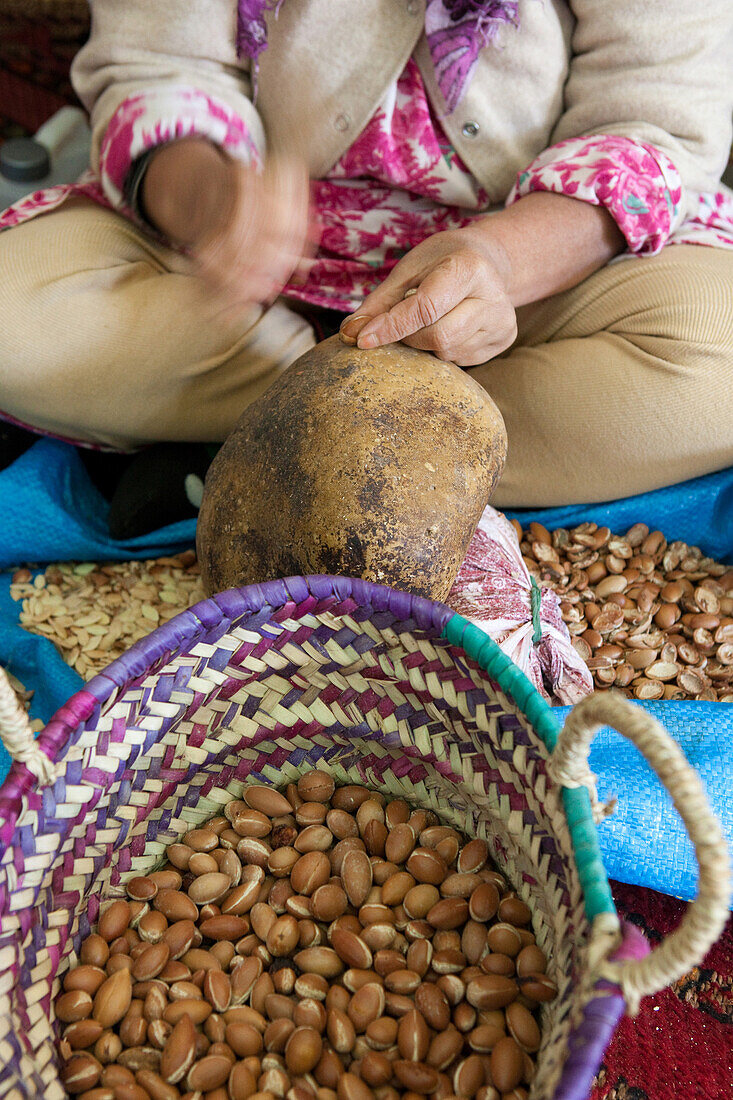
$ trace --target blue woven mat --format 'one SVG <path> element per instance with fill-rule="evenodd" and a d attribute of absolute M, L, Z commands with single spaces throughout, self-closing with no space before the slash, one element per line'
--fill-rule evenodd
<path fill-rule="evenodd" d="M 119 543 L 110 539 L 106 530 L 107 504 L 91 484 L 76 451 L 71 446 L 43 439 L 0 475 L 0 570 L 28 562 L 71 560 L 130 560 L 177 552 L 194 544 L 195 522 L 175 524 L 142 538 Z M 606 729 L 597 736 L 591 754 L 591 767 L 598 776 L 600 797 L 618 796 L 617 813 L 599 828 L 600 845 L 609 876 L 627 883 L 646 886 L 685 898 L 694 897 L 697 869 L 691 847 L 669 797 L 634 748 L 616 733 Z M 592 519 L 620 533 L 639 520 L 663 531 L 668 539 L 681 539 L 719 560 L 733 562 L 733 473 L 731 469 L 651 493 L 611 503 L 512 513 L 524 524 L 535 518 L 551 529 Z M 733 847 L 733 705 L 691 702 L 640 703 L 669 730 L 701 776 Z M 67 666 L 50 642 L 27 633 L 18 624 L 19 607 L 9 596 L 10 574 L 0 575 L 0 662 L 35 692 L 30 714 L 44 721 L 81 685 L 81 678 Z M 10 760 L 0 747 L 0 780 L 5 776 Z"/>

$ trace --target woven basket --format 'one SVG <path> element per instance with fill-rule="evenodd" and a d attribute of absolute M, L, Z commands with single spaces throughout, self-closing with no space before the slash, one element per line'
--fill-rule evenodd
<path fill-rule="evenodd" d="M 121 895 L 124 882 L 159 865 L 167 845 L 238 797 L 248 779 L 281 786 L 314 766 L 332 773 L 338 782 L 359 782 L 437 812 L 444 821 L 487 840 L 493 855 L 533 911 L 533 928 L 560 992 L 544 1009 L 543 1040 L 531 1089 L 532 1100 L 586 1100 L 603 1052 L 625 1007 L 635 1011 L 640 995 L 657 990 L 698 962 L 724 926 L 728 897 L 728 853 L 696 776 L 665 732 L 640 709 L 607 695 L 591 696 L 575 707 L 562 732 L 540 695 L 486 635 L 440 604 L 346 578 L 310 577 L 230 590 L 185 612 L 143 640 L 93 680 L 58 712 L 35 744 L 13 698 L 0 706 L 0 722 L 15 762 L 0 792 L 0 1097 L 58 1099 L 65 1095 L 57 1076 L 55 997 L 105 899 Z M 600 724 L 614 724 L 640 747 L 670 790 L 696 845 L 700 869 L 700 894 L 677 931 L 650 954 L 636 929 L 619 927 L 597 845 L 593 815 L 601 816 L 587 764 L 590 739 Z"/>

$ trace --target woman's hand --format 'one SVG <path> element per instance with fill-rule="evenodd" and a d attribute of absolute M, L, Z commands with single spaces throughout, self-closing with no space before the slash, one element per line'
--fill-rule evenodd
<path fill-rule="evenodd" d="M 309 250 L 309 240 L 312 232 L 309 216 L 309 184 L 306 169 L 296 162 L 270 157 L 261 173 L 236 161 L 202 139 L 188 139 L 161 148 L 149 165 L 143 186 L 143 205 L 148 218 L 170 239 L 185 246 L 198 264 L 201 276 L 214 292 L 219 306 L 236 313 L 256 302 L 269 302 L 280 292 Z"/>
<path fill-rule="evenodd" d="M 393 342 L 401 341 L 415 348 L 431 351 L 440 358 L 464 367 L 483 364 L 513 344 L 517 332 L 515 311 L 509 296 L 509 259 L 503 247 L 488 236 L 483 219 L 481 225 L 436 234 L 411 250 L 396 266 L 387 278 L 341 326 L 342 335 L 362 348 L 370 348 Z"/>

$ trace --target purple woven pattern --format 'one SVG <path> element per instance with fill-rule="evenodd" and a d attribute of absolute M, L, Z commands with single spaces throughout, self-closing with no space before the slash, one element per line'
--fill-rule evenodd
<path fill-rule="evenodd" d="M 333 578 L 304 578 L 225 593 L 177 617 L 133 648 L 68 703 L 43 733 L 41 746 L 62 768 L 53 786 L 39 790 L 25 768 L 16 765 L 0 792 L 0 841 L 6 848 L 0 864 L 0 1005 L 1 1095 L 62 1097 L 55 1073 L 53 998 L 103 900 L 118 895 L 129 876 L 147 873 L 164 858 L 164 847 L 239 795 L 248 779 L 282 785 L 313 765 L 328 769 L 339 782 L 361 782 L 437 811 L 445 821 L 484 838 L 534 912 L 537 941 L 552 958 L 560 993 L 546 1012 L 546 1033 L 537 1076 L 538 1095 L 552 1096 L 575 1024 L 584 1026 L 580 976 L 585 972 L 589 930 L 558 792 L 546 781 L 544 746 L 516 707 L 465 654 L 439 636 L 450 612 L 443 606 L 370 585 Z"/>
<path fill-rule="evenodd" d="M 600 1062 L 626 1007 L 620 988 L 606 981 L 601 981 L 596 984 L 597 995 L 584 1004 L 580 1023 L 570 1032 L 567 1055 L 556 1091 L 556 1100 L 587 1100 L 596 1068 Z M 649 943 L 633 924 L 624 921 L 621 926 L 622 938 L 618 948 L 609 956 L 613 962 L 644 958 L 650 951 Z"/>

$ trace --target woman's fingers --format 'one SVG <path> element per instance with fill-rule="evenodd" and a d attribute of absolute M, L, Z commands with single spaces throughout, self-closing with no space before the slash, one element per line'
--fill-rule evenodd
<path fill-rule="evenodd" d="M 369 320 L 358 333 L 357 343 L 360 348 L 371 348 L 402 340 L 434 325 L 465 298 L 467 291 L 465 272 L 448 258 L 429 272 L 409 296 L 404 296 L 386 311 Z"/>
<path fill-rule="evenodd" d="M 505 323 L 505 319 L 492 310 L 490 303 L 480 299 L 469 298 L 463 300 L 436 323 L 404 339 L 404 343 L 412 347 L 432 352 L 440 358 L 462 367 L 475 366 L 486 362 L 510 346 L 516 334 L 516 329 Z"/>

